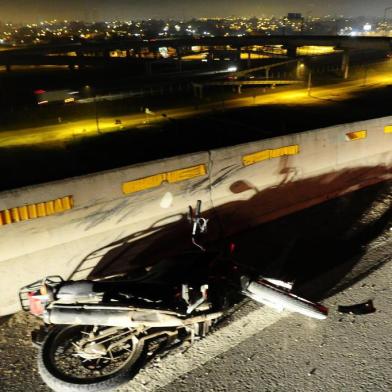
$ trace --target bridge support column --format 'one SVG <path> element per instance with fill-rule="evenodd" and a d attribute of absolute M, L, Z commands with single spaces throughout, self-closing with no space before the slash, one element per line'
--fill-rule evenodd
<path fill-rule="evenodd" d="M 287 46 L 287 56 L 290 58 L 296 58 L 297 56 L 297 46 L 295 46 L 289 45 L 291 46 Z"/>
<path fill-rule="evenodd" d="M 5 66 L 6 68 L 6 72 L 11 72 L 11 65 L 10 64 L 6 64 Z"/>
<path fill-rule="evenodd" d="M 197 84 L 193 83 L 192 85 L 193 87 L 194 97 L 202 99 L 203 97 L 203 86 L 201 84 Z"/>
<path fill-rule="evenodd" d="M 348 78 L 349 74 L 349 65 L 350 61 L 349 50 L 345 49 L 347 50 L 344 50 L 342 58 L 341 69 L 342 75 L 345 80 Z"/>
<path fill-rule="evenodd" d="M 146 61 L 145 66 L 145 70 L 147 75 L 151 75 L 152 73 L 152 63 L 150 61 Z"/>
<path fill-rule="evenodd" d="M 247 67 L 250 68 L 251 68 L 251 52 L 248 48 L 247 51 L 248 49 L 247 56 Z"/>
<path fill-rule="evenodd" d="M 238 94 L 242 94 L 242 85 L 238 85 Z"/>
<path fill-rule="evenodd" d="M 182 57 L 181 50 L 180 48 L 176 48 L 177 58 L 177 70 L 178 72 L 182 72 Z"/>
<path fill-rule="evenodd" d="M 266 68 L 265 71 L 265 76 L 266 80 L 269 80 L 270 72 L 270 68 Z"/>
<path fill-rule="evenodd" d="M 236 51 L 236 62 L 238 69 L 240 69 L 241 61 L 241 47 L 238 47 Z"/>

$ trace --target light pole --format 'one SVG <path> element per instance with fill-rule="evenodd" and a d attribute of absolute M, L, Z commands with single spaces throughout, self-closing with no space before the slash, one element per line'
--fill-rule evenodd
<path fill-rule="evenodd" d="M 96 99 L 96 95 L 94 92 L 94 99 L 95 113 L 95 117 L 96 123 L 97 133 L 100 134 L 99 122 L 98 113 L 97 103 Z"/>
<path fill-rule="evenodd" d="M 368 72 L 368 67 L 366 64 L 364 67 L 364 77 L 362 86 L 364 86 L 362 87 L 366 86 L 367 82 Z"/>
<path fill-rule="evenodd" d="M 308 75 L 308 80 L 307 89 L 308 95 L 310 98 L 311 94 L 312 80 L 312 71 L 310 67 L 309 66 L 308 72 L 309 70 Z"/>
<path fill-rule="evenodd" d="M 97 102 L 96 98 L 96 94 L 91 87 L 92 86 L 87 85 L 86 84 L 85 89 L 87 92 L 88 96 L 93 97 L 95 112 L 95 119 L 97 132 L 99 135 L 100 131 L 98 114 Z"/>

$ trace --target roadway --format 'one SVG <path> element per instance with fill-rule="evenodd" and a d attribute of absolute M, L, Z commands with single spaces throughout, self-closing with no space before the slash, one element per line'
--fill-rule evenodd
<path fill-rule="evenodd" d="M 329 392 L 355 392 L 360 391 L 387 392 L 392 390 L 391 350 L 390 320 L 392 315 L 389 297 L 392 293 L 390 288 L 391 256 L 392 246 L 390 242 L 382 251 L 368 253 L 368 261 L 383 257 L 390 260 L 372 275 L 365 278 L 345 291 L 332 296 L 324 302 L 330 307 L 330 316 L 324 323 L 285 313 L 277 314 L 270 310 L 251 308 L 250 313 L 218 333 L 197 344 L 184 354 L 172 358 L 168 357 L 156 362 L 142 373 L 128 386 L 121 390 L 125 392 L 161 392 L 248 391 L 259 392 L 266 391 L 287 392 L 296 391 Z M 337 306 L 363 303 L 371 298 L 375 299 L 376 313 L 362 316 L 338 313 Z"/>
<path fill-rule="evenodd" d="M 222 101 L 205 101 L 196 107 L 191 105 L 169 109 L 150 108 L 146 113 L 131 114 L 113 117 L 99 117 L 98 122 L 98 131 L 96 118 L 91 118 L 79 121 L 67 122 L 36 128 L 29 128 L 13 130 L 5 130 L 1 132 L 0 148 L 11 148 L 21 146 L 36 146 L 54 143 L 60 143 L 81 138 L 94 137 L 104 134 L 108 134 L 127 130 L 151 127 L 160 123 L 178 119 L 191 118 L 196 115 L 207 114 L 217 109 L 231 109 L 269 105 L 327 105 L 332 102 L 346 101 L 360 92 L 387 86 L 392 84 L 392 72 L 384 71 L 373 75 L 368 75 L 366 80 L 360 79 L 313 87 L 310 92 L 303 86 L 282 91 L 278 91 L 267 94 L 248 96 L 240 96 Z M 120 120 L 122 124 L 116 124 L 116 120 Z"/>

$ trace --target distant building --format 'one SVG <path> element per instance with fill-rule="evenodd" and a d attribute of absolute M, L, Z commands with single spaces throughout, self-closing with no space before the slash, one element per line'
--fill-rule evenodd
<path fill-rule="evenodd" d="M 287 18 L 290 21 L 302 21 L 303 19 L 303 17 L 301 13 L 288 13 Z"/>

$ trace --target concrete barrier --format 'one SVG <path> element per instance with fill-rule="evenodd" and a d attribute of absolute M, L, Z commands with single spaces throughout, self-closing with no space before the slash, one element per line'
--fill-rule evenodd
<path fill-rule="evenodd" d="M 161 257 L 185 248 L 189 245 L 189 232 L 186 225 L 187 208 L 201 198 L 206 214 L 217 214 L 225 234 L 233 233 L 371 184 L 392 179 L 392 116 L 284 136 L 226 148 L 171 158 L 81 177 L 4 192 L 0 194 L 0 316 L 17 310 L 17 290 L 22 286 L 47 275 L 59 274 L 65 278 L 78 278 L 115 274 L 131 269 L 138 265 L 149 265 Z M 217 227 L 212 227 L 212 236 L 222 234 Z"/>
<path fill-rule="evenodd" d="M 227 233 L 274 219 L 284 215 L 374 183 L 390 179 L 392 166 L 392 141 L 391 134 L 385 131 L 392 118 L 384 118 L 325 128 L 236 146 L 211 152 L 211 159 L 213 163 L 211 178 L 211 192 L 215 209 L 220 213 L 222 221 Z M 366 137 L 351 140 L 347 135 L 351 133 L 366 130 Z"/>

